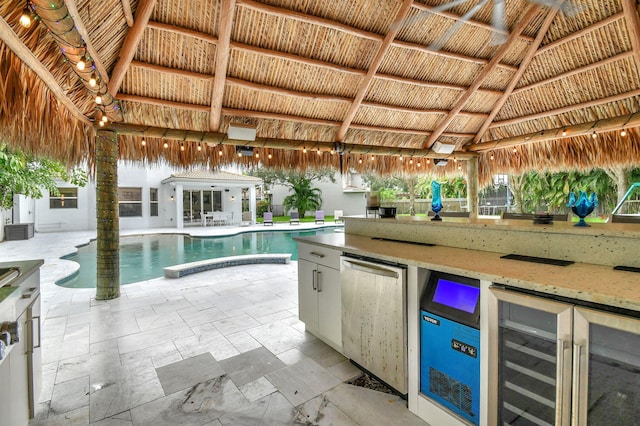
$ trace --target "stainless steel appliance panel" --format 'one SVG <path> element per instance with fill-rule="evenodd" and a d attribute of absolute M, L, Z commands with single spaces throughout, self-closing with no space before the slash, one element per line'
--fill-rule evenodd
<path fill-rule="evenodd" d="M 346 356 L 372 373 L 402 394 L 408 393 L 407 374 L 407 332 L 406 309 L 406 269 L 401 266 L 391 266 L 372 259 L 359 259 L 343 256 L 341 260 L 342 316 L 342 337 L 343 351 Z"/>

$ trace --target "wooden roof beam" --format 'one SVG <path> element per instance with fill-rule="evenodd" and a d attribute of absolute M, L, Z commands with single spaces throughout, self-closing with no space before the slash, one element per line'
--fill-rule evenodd
<path fill-rule="evenodd" d="M 547 32 L 558 12 L 557 8 L 550 9 L 535 38 L 527 50 L 524 57 L 521 62 L 518 70 L 514 75 L 509 83 L 500 99 L 494 104 L 493 108 L 488 117 L 484 122 L 474 138 L 472 143 L 477 143 L 482 137 L 486 130 L 502 108 L 527 69 L 534 57 Z"/>
<path fill-rule="evenodd" d="M 277 7 L 257 2 L 253 0 L 236 0 L 238 5 L 272 15 L 295 20 L 335 30 L 358 37 L 379 42 L 383 42 L 385 38 L 383 35 L 363 30 L 334 21 L 318 17 L 287 9 Z M 397 40 L 392 40 L 392 46 L 407 49 L 416 50 L 428 54 L 478 64 L 487 64 L 489 60 L 441 50 L 437 51 L 432 50 L 427 46 L 414 43 Z M 517 68 L 507 64 L 499 64 L 499 66 L 515 71 Z M 452 14 L 457 20 L 461 17 Z M 402 27 L 401 23 L 398 24 Z"/>
<path fill-rule="evenodd" d="M 519 35 L 530 22 L 539 12 L 541 6 L 531 5 L 521 20 L 512 31 L 504 44 L 500 46 L 496 53 L 489 63 L 480 73 L 468 89 L 458 100 L 454 105 L 448 115 L 436 128 L 433 133 L 424 144 L 424 148 L 429 149 L 441 135 L 454 119 L 474 93 L 494 70 L 498 64 L 517 40 Z"/>
<path fill-rule="evenodd" d="M 379 46 L 378 51 L 369 68 L 367 74 L 361 82 L 358 89 L 356 96 L 351 106 L 346 114 L 342 124 L 336 135 L 336 141 L 341 142 L 344 138 L 348 129 L 356 114 L 359 107 L 370 87 L 376 73 L 390 47 L 393 40 L 401 29 L 401 23 L 409 13 L 413 0 L 404 0 L 399 10 L 393 23 L 391 24 L 390 29 L 381 45 Z"/>
<path fill-rule="evenodd" d="M 637 4 L 636 0 L 622 0 L 623 11 L 626 19 L 625 19 L 627 30 L 628 30 L 633 50 L 637 73 L 640 77 L 640 20 L 638 15 Z"/>
<path fill-rule="evenodd" d="M 159 30 L 176 34 L 184 36 L 192 37 L 212 44 L 217 45 L 218 41 L 218 37 L 209 34 L 186 28 L 173 25 L 150 20 L 147 25 L 148 28 Z"/>
<path fill-rule="evenodd" d="M 49 89 L 54 96 L 64 107 L 68 109 L 72 116 L 86 124 L 92 123 L 77 107 L 69 98 L 50 72 L 38 59 L 28 47 L 24 44 L 6 21 L 0 16 L 0 39 L 38 76 Z"/>
<path fill-rule="evenodd" d="M 285 139 L 281 138 L 258 138 L 254 141 L 237 140 L 229 139 L 226 134 L 214 132 L 205 132 L 179 129 L 175 129 L 120 123 L 109 123 L 103 129 L 113 130 L 120 135 L 127 135 L 148 138 L 155 138 L 176 140 L 188 142 L 198 142 L 236 146 L 245 146 L 259 148 L 269 148 L 287 150 L 301 150 L 305 148 L 312 150 L 320 149 L 324 151 L 335 149 L 335 142 Z M 346 154 L 360 154 L 434 158 L 454 157 L 454 155 L 445 156 L 425 150 L 412 148 L 399 148 L 374 145 L 352 144 L 341 144 Z M 455 154 L 455 159 L 466 160 L 477 157 L 477 153 L 465 152 L 459 152 Z"/>
<path fill-rule="evenodd" d="M 640 88 L 632 91 L 622 93 L 604 98 L 592 100 L 587 102 L 571 105 L 564 107 L 535 114 L 494 122 L 488 128 L 496 128 L 528 121 L 571 112 L 581 109 L 619 101 L 635 97 L 636 96 L 640 96 Z"/>
<path fill-rule="evenodd" d="M 77 30 L 84 40 L 88 53 L 89 53 L 98 73 L 105 83 L 108 83 L 109 79 L 106 69 L 92 43 L 88 33 L 77 9 L 75 0 L 65 0 L 68 11 L 74 22 Z"/>
<path fill-rule="evenodd" d="M 131 27 L 134 25 L 134 19 L 133 14 L 131 9 L 130 0 L 121 0 L 124 15 L 128 26 Z"/>
<path fill-rule="evenodd" d="M 640 111 L 633 114 L 616 117 L 574 125 L 561 127 L 507 138 L 470 145 L 465 147 L 467 151 L 474 152 L 482 152 L 497 149 L 503 149 L 516 146 L 553 140 L 557 140 L 580 136 L 586 136 L 593 133 L 608 132 L 621 130 L 627 128 L 631 128 L 640 126 Z M 566 132 L 566 136 L 562 135 Z"/>
<path fill-rule="evenodd" d="M 595 62 L 554 76 L 513 90 L 514 95 L 523 91 L 530 90 L 543 85 L 549 84 L 555 81 L 561 80 L 571 76 L 575 75 L 612 63 L 622 60 L 630 56 L 634 55 L 634 51 L 628 51 L 605 59 L 601 61 Z"/>
<path fill-rule="evenodd" d="M 299 116 L 279 114 L 257 111 L 246 110 L 227 108 L 222 107 L 221 112 L 221 116 L 231 116 L 263 119 L 268 120 L 290 121 L 308 124 L 321 125 L 335 127 L 340 127 L 342 122 L 318 119 Z M 209 107 L 205 105 L 190 104 L 148 97 L 125 94 L 118 94 L 116 98 L 120 101 L 142 103 L 157 106 L 199 112 L 209 112 Z M 386 127 L 372 126 L 353 124 L 351 128 L 357 130 L 362 130 L 395 133 L 413 135 L 428 135 L 432 132 L 420 130 Z M 474 133 L 445 133 L 443 136 L 459 138 L 472 138 Z"/>
<path fill-rule="evenodd" d="M 120 52 L 120 57 L 114 68 L 111 78 L 107 87 L 107 91 L 113 96 L 117 94 L 121 86 L 122 82 L 135 53 L 156 3 L 156 0 L 140 0 L 136 12 L 136 16 L 134 24 L 128 31 L 124 41 L 123 46 Z"/>
<path fill-rule="evenodd" d="M 211 104 L 210 121 L 210 130 L 215 132 L 219 131 L 221 120 L 221 112 L 223 100 L 225 83 L 230 52 L 230 44 L 236 0 L 222 0 L 220 17 L 218 42 L 216 46 L 216 57 L 215 74 Z"/>

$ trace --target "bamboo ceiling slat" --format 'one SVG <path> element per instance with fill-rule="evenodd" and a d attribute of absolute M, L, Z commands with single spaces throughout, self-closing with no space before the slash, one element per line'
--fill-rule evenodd
<path fill-rule="evenodd" d="M 143 62 L 160 65 L 167 67 L 213 75 L 215 71 L 215 63 L 216 47 L 210 43 L 200 40 L 189 39 L 183 36 L 153 29 L 147 29 L 144 34 L 134 59 Z"/>
<path fill-rule="evenodd" d="M 185 103 L 191 103 L 205 105 L 210 103 L 212 88 L 212 82 L 201 79 L 195 80 L 190 78 L 151 71 L 138 68 L 134 66 L 128 72 L 123 82 L 121 93 Z M 150 85 L 144 83 L 152 80 L 158 84 Z"/>
<path fill-rule="evenodd" d="M 219 18 L 219 0 L 184 0 L 180 1 L 164 1 L 158 2 L 151 16 L 151 20 L 175 25 L 191 29 L 200 32 L 210 34 L 215 34 Z"/>

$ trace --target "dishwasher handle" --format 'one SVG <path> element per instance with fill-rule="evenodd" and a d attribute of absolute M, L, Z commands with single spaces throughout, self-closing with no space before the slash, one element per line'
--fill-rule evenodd
<path fill-rule="evenodd" d="M 344 267 L 355 270 L 372 274 L 377 275 L 390 277 L 395 278 L 399 278 L 400 275 L 399 272 L 383 265 L 375 264 L 352 259 L 342 259 L 342 263 Z"/>

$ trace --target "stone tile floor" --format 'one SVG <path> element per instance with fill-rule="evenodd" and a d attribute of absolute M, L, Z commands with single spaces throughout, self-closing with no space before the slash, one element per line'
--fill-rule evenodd
<path fill-rule="evenodd" d="M 123 286 L 121 298 L 109 301 L 96 301 L 93 289 L 67 289 L 56 286 L 54 282 L 74 271 L 74 263 L 58 258 L 96 235 L 91 232 L 37 234 L 31 240 L 0 243 L 0 259 L 7 262 L 14 259 L 45 258 L 45 263 L 41 269 L 43 385 L 36 418 L 30 425 L 304 425 L 422 425 L 426 424 L 407 410 L 405 401 L 393 395 L 345 384 L 360 373 L 346 358 L 304 330 L 304 324 L 297 319 L 297 262 L 286 265 L 247 265 L 199 273 L 178 279 L 161 278 Z"/>

